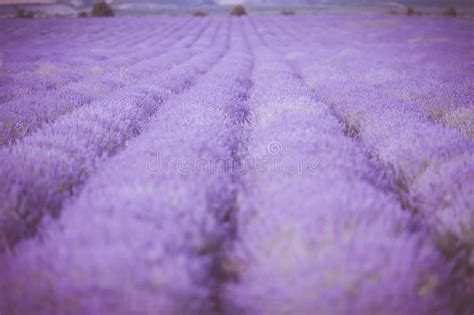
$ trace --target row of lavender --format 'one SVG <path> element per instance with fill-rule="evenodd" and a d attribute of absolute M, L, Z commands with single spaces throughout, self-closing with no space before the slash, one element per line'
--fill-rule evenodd
<path fill-rule="evenodd" d="M 166 53 L 150 62 L 144 70 L 151 75 L 102 98 L 97 98 L 74 108 L 67 108 L 72 104 L 67 102 L 59 104 L 45 101 L 40 109 L 43 115 L 36 116 L 32 109 L 32 123 L 41 123 L 41 119 L 52 121 L 37 132 L 14 145 L 3 147 L 0 151 L 2 185 L 0 189 L 2 211 L 0 221 L 2 229 L 1 241 L 2 247 L 12 244 L 35 230 L 35 226 L 45 213 L 57 213 L 64 199 L 74 193 L 78 186 L 95 168 L 100 161 L 108 156 L 112 155 L 125 145 L 128 139 L 139 134 L 149 116 L 156 112 L 163 101 L 183 91 L 195 82 L 199 74 L 221 53 L 219 49 L 205 49 L 213 45 L 213 39 L 221 23 L 216 23 L 211 27 L 207 28 L 204 35 L 201 29 L 186 33 L 182 39 L 177 41 L 172 53 Z M 196 36 L 196 32 L 203 36 Z"/>
<path fill-rule="evenodd" d="M 461 128 L 450 130 L 435 122 L 415 102 L 399 103 L 394 86 L 404 86 L 394 73 L 397 64 L 376 56 L 349 62 L 340 42 L 354 39 L 348 51 L 374 49 L 379 53 L 391 47 L 377 47 L 386 31 L 375 32 L 369 49 L 356 40 L 366 36 L 353 30 L 346 33 L 333 25 L 346 23 L 343 17 L 317 21 L 309 19 L 210 19 L 191 29 L 176 27 L 165 52 L 148 41 L 139 54 L 151 54 L 134 68 L 137 79 L 69 110 L 44 101 L 32 134 L 16 135 L 17 142 L 1 148 L 1 227 L 4 248 L 31 234 L 42 221 L 41 241 L 37 238 L 19 243 L 14 252 L 6 251 L 0 259 L 0 312 L 8 314 L 315 314 L 469 314 L 473 282 L 469 277 L 470 239 L 455 214 L 470 217 L 472 208 L 470 174 L 457 173 L 461 164 L 472 173 L 472 143 Z M 364 80 L 345 71 L 347 64 L 360 72 L 371 65 Z M 432 193 L 424 192 L 419 178 L 427 178 Z M 353 28 L 376 22 L 362 18 Z M 381 73 L 370 72 L 379 59 Z M 60 219 L 51 221 L 46 214 L 61 215 Z M 68 93 L 67 87 L 58 86 L 57 93 Z M 470 81 L 459 78 L 464 90 Z M 455 220 L 444 229 L 447 217 Z M 325 25 L 328 33 L 317 32 Z M 432 75 L 435 82 L 443 77 Z M 449 195 L 448 203 L 440 201 Z"/>
<path fill-rule="evenodd" d="M 2 53 L 8 62 L 4 66 L 4 71 L 3 83 L 15 84 L 16 88 L 23 88 L 27 91 L 43 87 L 55 88 L 60 82 L 67 82 L 73 78 L 68 77 L 73 74 L 77 76 L 87 74 L 90 67 L 94 66 L 96 70 L 103 66 L 105 59 L 109 59 L 108 64 L 113 65 L 111 58 L 120 61 L 121 55 L 126 56 L 132 46 L 156 37 L 152 36 L 161 33 L 159 29 L 167 26 L 170 22 L 156 25 L 157 32 L 150 32 L 144 23 L 136 23 L 137 28 L 133 29 L 134 36 L 119 27 L 119 34 L 113 34 L 111 30 L 104 32 L 104 27 L 99 24 L 77 25 L 73 29 L 78 30 L 74 32 L 65 25 L 52 24 L 38 25 L 34 28 L 30 25 L 16 25 L 12 30 L 7 26 L 2 41 Z M 25 81 L 26 85 L 22 86 L 21 82 L 11 82 L 15 79 L 25 80 L 32 77 L 36 80 Z M 70 31 L 64 34 L 58 34 L 63 28 Z M 2 100 L 13 97 L 13 95 L 3 95 Z M 18 32 L 24 36 L 14 36 Z M 54 76 L 60 72 L 64 75 Z"/>
<path fill-rule="evenodd" d="M 145 41 L 135 48 L 133 42 L 140 42 L 143 38 L 134 38 L 132 42 L 124 42 L 126 49 L 116 49 L 112 46 L 107 49 L 115 53 L 100 62 L 94 60 L 80 63 L 78 67 L 87 71 L 77 71 L 76 67 L 71 68 L 71 73 L 56 72 L 57 62 L 45 78 L 42 74 L 52 65 L 43 60 L 31 62 L 34 70 L 24 71 L 24 76 L 18 74 L 19 70 L 15 69 L 12 76 L 6 76 L 2 98 L 10 100 L 1 105 L 0 138 L 0 144 L 12 142 L 29 134 L 46 121 L 51 122 L 57 117 L 63 114 L 108 94 L 145 77 L 153 71 L 158 71 L 153 66 L 163 54 L 173 55 L 170 51 L 175 43 L 188 33 L 185 23 L 180 23 L 179 31 L 172 29 L 167 32 L 145 37 Z M 177 45 L 182 48 L 187 48 L 193 39 L 188 37 L 187 41 L 183 40 Z M 30 75 L 32 71 L 40 74 L 34 76 Z M 76 53 L 85 55 L 83 51 L 80 50 Z M 196 27 L 198 32 L 203 27 Z M 17 64 L 12 62 L 14 69 Z M 133 51 L 129 46 L 134 47 Z M 165 40 L 160 39 L 165 36 Z M 122 38 L 118 38 L 119 43 Z"/>
<path fill-rule="evenodd" d="M 35 309 L 41 313 L 90 314 L 129 314 L 134 312 L 146 314 L 211 314 L 217 305 L 210 297 L 216 295 L 217 281 L 210 276 L 215 258 L 209 248 L 220 238 L 219 214 L 208 212 L 210 201 L 218 212 L 233 195 L 231 176 L 217 174 L 187 175 L 174 168 L 169 169 L 170 173 L 155 173 L 150 161 L 154 154 L 160 154 L 163 160 L 173 160 L 178 157 L 191 161 L 200 158 L 231 157 L 236 142 L 234 130 L 236 125 L 233 113 L 238 111 L 234 106 L 248 88 L 246 81 L 251 60 L 245 51 L 241 31 L 227 20 L 213 47 L 205 55 L 208 66 L 203 67 L 204 58 L 192 65 L 208 72 L 195 85 L 175 98 L 163 103 L 157 115 L 150 119 L 148 128 L 141 136 L 130 142 L 126 149 L 108 162 L 89 182 L 78 199 L 67 206 L 60 220 L 61 229 L 55 224 L 48 233 L 48 241 L 41 245 L 34 241 L 21 244 L 18 250 L 21 254 L 12 256 L 3 267 L 4 308 L 12 313 L 27 313 Z M 28 285 L 28 278 L 34 275 L 40 277 L 35 286 Z M 101 289 L 92 297 L 81 293 L 94 292 L 96 287 Z M 12 285 L 20 286 L 20 291 L 7 290 Z M 44 290 L 48 285 L 53 287 L 54 291 Z M 211 102 L 207 99 L 210 93 L 214 96 Z M 211 60 L 214 64 L 208 71 Z"/>
<path fill-rule="evenodd" d="M 316 77 L 317 73 L 322 73 L 335 79 L 340 72 L 344 71 L 347 81 L 353 81 L 372 87 L 370 97 L 391 98 L 407 108 L 418 109 L 430 119 L 446 127 L 457 129 L 470 139 L 474 139 L 474 131 L 472 124 L 474 117 L 473 105 L 474 99 L 474 80 L 471 74 L 473 69 L 472 56 L 474 46 L 472 22 L 466 21 L 448 21 L 436 19 L 417 21 L 401 17 L 387 18 L 374 17 L 370 19 L 354 19 L 342 24 L 346 27 L 334 27 L 327 31 L 314 37 L 315 41 L 328 44 L 315 46 L 311 49 L 317 56 L 317 63 L 306 64 L 306 68 L 310 68 L 314 78 L 307 83 L 314 89 L 320 84 L 331 84 L 323 78 Z M 306 23 L 294 24 L 294 28 L 282 23 L 272 24 L 271 28 L 291 37 L 304 29 L 320 29 L 327 27 L 328 21 L 316 23 L 308 19 Z M 291 59 L 300 57 L 297 51 L 292 51 L 286 58 Z"/>
<path fill-rule="evenodd" d="M 246 194 L 241 197 L 239 211 L 240 237 L 231 256 L 239 265 L 242 271 L 239 284 L 230 286 L 226 298 L 251 314 L 434 314 L 448 311 L 445 296 L 439 294 L 439 284 L 445 281 L 447 268 L 437 250 L 429 241 L 424 229 L 416 230 L 409 214 L 403 213 L 395 195 L 387 191 L 378 166 L 371 161 L 357 143 L 344 135 L 343 126 L 332 114 L 326 103 L 314 99 L 311 92 L 287 62 L 270 46 L 265 45 L 265 31 L 258 36 L 260 20 L 256 20 L 253 26 L 248 25 L 248 34 L 255 52 L 254 88 L 249 106 L 255 114 L 247 146 L 250 160 L 261 160 L 271 154 L 269 161 L 273 168 L 265 173 L 254 169 L 243 177 Z M 300 168 L 288 172 L 283 164 L 295 159 Z M 268 144 L 277 142 L 281 147 L 273 152 Z"/>
<path fill-rule="evenodd" d="M 297 43 L 296 35 L 309 26 L 302 23 L 292 28 L 274 19 L 268 27 L 289 30 L 267 37 L 268 41 L 287 58 L 298 74 L 313 91 L 314 97 L 330 104 L 332 113 L 345 125 L 347 135 L 357 141 L 388 170 L 392 171 L 392 187 L 405 209 L 416 214 L 428 225 L 434 241 L 451 266 L 446 294 L 450 294 L 457 313 L 468 312 L 474 308 L 474 279 L 472 275 L 474 247 L 474 146 L 472 139 L 474 89 L 470 60 L 474 39 L 471 25 L 462 21 L 455 31 L 441 33 L 436 28 L 430 31 L 417 25 L 403 26 L 409 29 L 419 28 L 426 41 L 419 39 L 421 47 L 410 49 L 411 43 L 388 44 L 384 41 L 362 42 L 364 35 L 353 31 L 345 36 L 337 36 L 329 31 L 313 40 L 326 45 L 316 45 L 308 51 L 304 42 Z M 391 21 L 393 29 L 407 22 L 404 18 Z M 450 50 L 436 42 L 440 37 L 451 44 Z M 418 64 L 420 55 L 434 60 Z M 349 55 L 344 55 L 340 50 L 351 50 L 360 51 Z M 315 29 L 325 25 L 309 21 Z M 419 95 L 403 99 L 399 95 Z M 293 49 L 299 49 L 304 54 L 295 54 Z M 444 51 L 442 55 L 437 53 L 441 47 Z M 404 30 L 397 29 L 392 36 Z M 406 68 L 399 64 L 402 59 Z M 428 21 L 439 28 L 439 24 Z"/>

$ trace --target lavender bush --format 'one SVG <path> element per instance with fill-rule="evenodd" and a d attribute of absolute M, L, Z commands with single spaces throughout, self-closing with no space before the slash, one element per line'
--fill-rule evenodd
<path fill-rule="evenodd" d="M 355 73 L 367 73 L 371 69 L 353 73 L 347 69 L 344 78 L 331 70 L 332 65 L 314 66 L 321 62 L 314 59 L 318 54 L 314 50 L 310 60 L 305 54 L 297 55 L 286 55 L 310 88 L 314 91 L 315 97 L 324 100 L 330 105 L 334 115 L 345 125 L 348 135 L 367 147 L 377 159 L 393 172 L 392 187 L 406 209 L 414 213 L 422 212 L 438 247 L 455 266 L 451 276 L 458 282 L 456 288 L 452 288 L 450 293 L 455 295 L 456 312 L 465 312 L 472 308 L 473 280 L 471 272 L 473 266 L 471 260 L 474 217 L 473 181 L 474 169 L 473 151 L 474 147 L 470 138 L 456 131 L 463 131 L 464 123 L 457 121 L 455 130 L 442 128 L 429 116 L 413 102 L 396 100 L 392 96 L 394 92 L 386 94 L 387 89 L 379 89 L 382 84 L 379 78 L 376 83 L 360 81 Z M 451 106 L 472 110 L 472 93 L 468 92 Z M 324 69 L 325 76 L 314 71 L 315 68 Z M 355 59 L 351 64 L 356 66 L 362 59 Z M 468 76 L 463 82 L 472 85 Z M 384 80 L 390 77 L 385 75 L 379 77 Z M 291 36 L 285 40 L 293 40 Z M 324 48 L 330 50 L 330 45 Z"/>
<path fill-rule="evenodd" d="M 472 51 L 474 47 L 473 20 L 378 15 L 362 16 L 337 16 L 310 17 L 115 18 L 111 19 L 1 20 L 0 113 L 0 314 L 151 314 L 177 315 L 194 314 L 229 315 L 324 314 L 470 315 L 474 310 L 474 160 Z"/>

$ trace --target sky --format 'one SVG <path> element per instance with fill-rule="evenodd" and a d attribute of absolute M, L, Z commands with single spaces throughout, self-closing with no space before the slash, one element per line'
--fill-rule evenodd
<path fill-rule="evenodd" d="M 0 0 L 0 5 L 3 4 L 15 4 L 32 3 L 56 3 L 56 0 Z"/>
<path fill-rule="evenodd" d="M 0 5 L 3 4 L 7 4 L 28 3 L 54 3 L 58 1 L 56 0 L 0 0 Z M 215 0 L 213 1 L 205 1 L 208 2 L 213 2 L 217 4 L 224 5 L 231 5 L 241 3 L 262 2 L 258 0 Z M 173 2 L 186 4 L 190 4 L 193 2 L 203 2 L 201 1 L 174 1 L 152 0 L 148 2 L 161 3 L 173 3 Z M 130 1 L 127 2 L 135 2 L 132 0 Z M 278 0 L 274 1 L 278 3 Z M 299 1 L 295 1 L 293 2 L 297 2 Z"/>
<path fill-rule="evenodd" d="M 195 0 L 197 1 L 189 0 L 150 0 L 145 2 L 160 4 L 160 3 L 171 4 L 180 4 L 184 5 L 203 4 L 231 5 L 238 4 L 248 4 L 277 3 L 292 3 L 297 4 L 311 2 L 318 2 L 313 0 L 295 0 L 291 1 L 287 0 Z M 0 0 L 0 5 L 5 4 L 37 3 L 63 3 L 67 1 L 55 0 Z M 139 2 L 144 2 L 140 0 L 128 0 L 119 2 L 126 2 L 130 3 Z M 109 0 L 106 2 L 113 2 L 117 0 Z"/>

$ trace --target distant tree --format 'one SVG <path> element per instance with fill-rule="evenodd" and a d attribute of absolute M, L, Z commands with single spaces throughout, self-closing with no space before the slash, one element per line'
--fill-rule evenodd
<path fill-rule="evenodd" d="M 421 15 L 423 14 L 419 11 L 418 11 L 411 7 L 407 7 L 406 11 L 406 15 L 408 16 Z"/>
<path fill-rule="evenodd" d="M 107 4 L 105 0 L 97 0 L 94 4 L 92 11 L 92 16 L 114 16 L 114 13 L 111 7 Z"/>
<path fill-rule="evenodd" d="M 242 5 L 236 5 L 231 9 L 230 14 L 232 16 L 242 16 L 247 15 L 247 13 L 245 7 Z"/>
<path fill-rule="evenodd" d="M 203 17 L 207 15 L 204 11 L 198 9 L 196 10 L 195 10 L 192 12 L 192 16 L 201 17 Z"/>
<path fill-rule="evenodd" d="M 395 9 L 388 9 L 390 10 L 386 11 L 386 13 L 392 15 L 397 15 L 401 13 L 397 10 Z"/>
<path fill-rule="evenodd" d="M 290 16 L 295 15 L 295 12 L 293 10 L 287 9 L 282 9 L 281 12 L 282 15 L 286 16 Z"/>
<path fill-rule="evenodd" d="M 30 11 L 27 11 L 21 8 L 19 8 L 16 10 L 15 17 L 18 18 L 32 18 L 34 17 L 34 13 Z"/>
<path fill-rule="evenodd" d="M 444 11 L 443 14 L 444 16 L 448 16 L 455 17 L 457 16 L 457 12 L 455 8 L 454 7 L 450 7 Z"/>
<path fill-rule="evenodd" d="M 88 13 L 84 11 L 81 11 L 78 15 L 78 17 L 85 18 L 83 17 L 88 17 Z"/>

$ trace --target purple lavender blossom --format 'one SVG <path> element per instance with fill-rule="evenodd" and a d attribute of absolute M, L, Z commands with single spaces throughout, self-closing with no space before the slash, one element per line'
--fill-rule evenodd
<path fill-rule="evenodd" d="M 414 18 L 375 15 L 339 16 L 307 17 L 208 17 L 201 19 L 178 17 L 154 17 L 99 19 L 1 20 L 0 115 L 0 314 L 97 315 L 101 314 L 220 315 L 328 314 L 469 315 L 474 311 L 474 160 L 472 52 L 474 48 L 473 20 L 432 17 Z"/>

